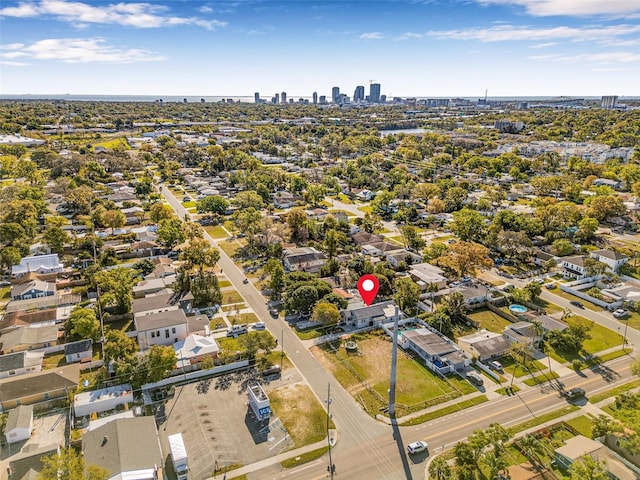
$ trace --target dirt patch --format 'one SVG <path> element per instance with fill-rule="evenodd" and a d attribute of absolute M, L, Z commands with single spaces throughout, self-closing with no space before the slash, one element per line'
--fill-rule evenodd
<path fill-rule="evenodd" d="M 326 435 L 326 414 L 311 390 L 307 385 L 298 383 L 277 389 L 269 393 L 271 408 L 287 430 L 296 447 L 322 440 Z"/>

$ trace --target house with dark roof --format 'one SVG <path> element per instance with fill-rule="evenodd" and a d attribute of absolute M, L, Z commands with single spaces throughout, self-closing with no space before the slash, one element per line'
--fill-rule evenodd
<path fill-rule="evenodd" d="M 606 264 L 611 272 L 617 273 L 620 267 L 628 262 L 629 258 L 625 255 L 619 253 L 615 251 L 607 249 L 603 249 L 599 250 L 591 251 L 590 256 L 596 260 Z"/>
<path fill-rule="evenodd" d="M 361 231 L 354 234 L 350 237 L 352 241 L 361 246 L 364 245 L 383 241 L 383 237 L 379 235 L 374 234 L 363 231 Z"/>
<path fill-rule="evenodd" d="M 444 374 L 450 373 L 459 370 L 463 370 L 470 364 L 471 358 L 454 343 L 446 337 L 433 329 L 425 327 L 415 329 L 402 331 L 399 340 L 399 345 L 405 350 L 410 349 L 422 358 L 428 368 L 437 373 Z"/>
<path fill-rule="evenodd" d="M 23 311 L 38 310 L 50 308 L 58 306 L 64 306 L 75 305 L 81 301 L 81 294 L 61 293 L 60 292 L 55 295 L 46 297 L 35 298 L 24 300 L 20 300 L 10 301 L 6 306 L 5 310 L 7 313 Z"/>
<path fill-rule="evenodd" d="M 509 352 L 511 345 L 507 338 L 500 334 L 483 329 L 475 333 L 457 338 L 457 344 L 466 352 L 473 357 L 475 357 L 482 361 L 488 360 L 499 357 Z"/>
<path fill-rule="evenodd" d="M 0 355 L 0 379 L 10 377 L 18 376 L 33 372 L 37 372 L 42 370 L 42 365 L 44 356 L 43 352 L 22 351 L 20 352 L 12 353 L 5 355 Z"/>
<path fill-rule="evenodd" d="M 504 329 L 503 334 L 511 343 L 520 343 L 536 347 L 541 339 L 540 335 L 536 332 L 536 328 L 531 322 L 521 321 L 506 326 Z"/>
<path fill-rule="evenodd" d="M 326 262 L 327 258 L 325 254 L 312 247 L 298 247 L 294 248 L 289 248 L 284 250 L 283 255 L 284 256 L 283 263 L 286 272 L 301 271 L 312 273 L 318 273 Z"/>
<path fill-rule="evenodd" d="M 79 380 L 79 366 L 78 364 L 26 374 L 16 378 L 12 377 L 0 380 L 0 406 L 3 411 L 15 408 L 19 405 L 34 405 L 42 402 L 68 398 L 69 393 L 77 388 Z"/>
<path fill-rule="evenodd" d="M 92 359 L 92 349 L 93 341 L 90 339 L 84 339 L 82 340 L 68 343 L 64 345 L 64 353 L 67 365 L 68 364 L 79 362 L 83 363 Z"/>
<path fill-rule="evenodd" d="M 38 480 L 38 475 L 44 466 L 43 459 L 50 456 L 58 454 L 60 450 L 60 446 L 54 444 L 43 446 L 33 444 L 25 446 L 20 453 L 10 457 L 7 472 L 10 480 Z"/>
<path fill-rule="evenodd" d="M 9 411 L 5 427 L 5 437 L 8 444 L 15 443 L 29 439 L 33 428 L 33 405 L 21 405 Z"/>
<path fill-rule="evenodd" d="M 96 465 L 103 468 L 109 472 L 108 480 L 122 480 L 126 479 L 145 480 L 163 480 L 162 469 L 164 462 L 164 457 L 162 453 L 154 416 L 142 416 L 140 417 L 115 419 L 85 433 L 82 440 L 82 450 L 86 465 Z"/>
<path fill-rule="evenodd" d="M 26 300 L 34 298 L 53 296 L 56 294 L 56 287 L 55 283 L 47 282 L 39 280 L 34 280 L 24 284 L 13 285 L 11 289 L 11 296 L 12 300 Z"/>
<path fill-rule="evenodd" d="M 186 315 L 181 309 L 174 307 L 174 309 L 159 312 L 138 314 L 134 315 L 134 321 L 136 328 L 139 347 L 141 351 L 145 351 L 155 345 L 171 345 L 185 339 L 189 333 L 188 322 Z"/>

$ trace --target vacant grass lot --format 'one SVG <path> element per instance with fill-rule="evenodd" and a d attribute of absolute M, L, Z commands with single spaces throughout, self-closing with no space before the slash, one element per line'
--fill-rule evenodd
<path fill-rule="evenodd" d="M 357 339 L 360 354 L 348 354 L 343 345 L 327 344 L 310 349 L 313 353 L 335 377 L 364 407 L 370 415 L 374 416 L 384 410 L 387 406 L 390 371 L 391 343 L 382 335 L 375 333 Z M 454 376 L 447 381 L 440 379 L 419 362 L 399 350 L 397 366 L 396 408 L 397 416 L 402 416 L 457 397 L 463 394 L 476 391 L 471 385 Z"/>
<path fill-rule="evenodd" d="M 592 311 L 601 312 L 605 309 L 592 303 L 586 300 L 580 298 L 569 293 L 563 291 L 557 288 L 552 293 L 569 301 L 579 301 L 588 309 Z"/>
<path fill-rule="evenodd" d="M 507 326 L 511 325 L 512 323 L 488 309 L 479 309 L 468 315 L 471 319 L 480 324 L 480 328 L 486 329 L 493 332 L 501 334 Z"/>
<path fill-rule="evenodd" d="M 327 416 L 325 412 L 308 386 L 301 384 L 293 384 L 269 393 L 270 407 L 280 419 L 294 443 L 294 448 L 320 441 L 326 437 Z"/>
<path fill-rule="evenodd" d="M 595 354 L 603 350 L 622 345 L 622 338 L 620 334 L 604 327 L 594 322 L 589 334 L 592 337 L 584 342 L 582 350 L 578 353 L 561 351 L 557 350 L 552 350 L 550 354 L 554 359 L 562 363 L 567 362 L 571 362 L 576 359 L 581 359 L 585 356 Z M 568 320 L 569 325 L 573 319 L 585 319 L 582 317 L 573 317 Z"/>
<path fill-rule="evenodd" d="M 238 303 L 243 301 L 243 299 L 240 293 L 235 290 L 228 290 L 230 291 L 225 291 L 223 292 L 223 296 L 222 305 L 226 305 L 234 303 Z"/>
<path fill-rule="evenodd" d="M 227 315 L 228 320 L 233 324 L 246 324 L 258 322 L 259 320 L 255 313 L 242 313 L 239 315 L 231 314 L 233 315 Z"/>
<path fill-rule="evenodd" d="M 204 227 L 204 229 L 212 238 L 216 239 L 220 239 L 227 238 L 229 235 L 225 229 L 222 226 L 218 225 L 216 226 L 208 226 Z"/>
<path fill-rule="evenodd" d="M 592 438 L 593 417 L 589 415 L 583 415 L 567 421 L 565 423 L 577 430 L 579 433 L 588 438 Z"/>

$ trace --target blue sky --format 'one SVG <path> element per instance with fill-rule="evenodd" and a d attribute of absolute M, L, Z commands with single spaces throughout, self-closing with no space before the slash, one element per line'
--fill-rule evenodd
<path fill-rule="evenodd" d="M 603 95 L 640 96 L 640 0 L 396 0 L 382 1 L 176 0 L 165 2 L 70 0 L 3 0 L 0 7 L 0 94 L 89 94 L 119 95 L 252 96 L 258 90 L 264 99 L 285 90 L 291 97 L 310 96 L 313 91 L 329 96 L 334 85 L 351 96 L 356 85 L 367 85 L 373 80 L 382 84 L 382 93 L 391 96 L 483 96 L 486 89 L 490 96 L 559 95 Z"/>

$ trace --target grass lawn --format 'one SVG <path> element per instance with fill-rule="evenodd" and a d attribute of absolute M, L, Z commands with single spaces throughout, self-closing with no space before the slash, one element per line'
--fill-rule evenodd
<path fill-rule="evenodd" d="M 563 291 L 558 288 L 558 289 L 553 290 L 552 294 L 563 298 L 569 301 L 579 301 L 588 309 L 592 311 L 601 312 L 605 309 L 592 303 L 588 301 L 575 296 Z"/>
<path fill-rule="evenodd" d="M 310 349 L 320 362 L 333 373 L 335 377 L 365 408 L 370 415 L 374 416 L 387 407 L 387 391 L 389 387 L 391 344 L 384 336 L 377 334 L 367 334 L 353 339 L 357 340 L 361 355 L 348 354 L 343 345 L 327 344 Z M 449 382 L 437 377 L 419 362 L 401 352 L 398 356 L 396 397 L 397 403 L 397 415 L 402 416 L 457 397 L 462 393 L 458 388 L 459 383 Z M 337 347 L 334 351 L 331 347 Z"/>
<path fill-rule="evenodd" d="M 324 332 L 320 330 L 314 329 L 307 330 L 301 331 L 297 329 L 294 329 L 295 334 L 302 340 L 308 340 L 316 338 L 318 338 L 324 335 Z"/>
<path fill-rule="evenodd" d="M 481 328 L 497 333 L 502 333 L 507 326 L 511 325 L 512 323 L 488 309 L 479 309 L 468 315 L 471 319 L 479 323 Z"/>
<path fill-rule="evenodd" d="M 329 447 L 326 446 L 321 448 L 305 453 L 289 459 L 284 460 L 280 463 L 283 468 L 294 468 L 298 466 L 321 457 L 328 452 Z"/>
<path fill-rule="evenodd" d="M 557 305 L 541 298 L 537 298 L 532 302 L 547 312 L 547 314 L 564 311 L 563 310 L 563 309 Z"/>
<path fill-rule="evenodd" d="M 507 387 L 502 388 L 498 389 L 495 392 L 501 395 L 507 395 Z M 520 391 L 520 389 L 517 385 L 513 385 L 509 390 L 511 392 L 516 393 Z"/>
<path fill-rule="evenodd" d="M 348 204 L 353 204 L 352 200 L 345 194 L 341 193 L 337 195 L 337 199 L 343 203 Z"/>
<path fill-rule="evenodd" d="M 525 369 L 520 365 L 516 363 L 514 359 L 511 356 L 507 355 L 500 358 L 500 363 L 502 364 L 505 371 L 505 376 L 509 377 L 514 374 L 515 369 L 515 377 L 518 378 L 529 374 L 529 371 Z M 537 360 L 530 360 L 526 363 L 531 372 L 535 374 L 536 372 L 545 370 L 549 367 Z"/>
<path fill-rule="evenodd" d="M 183 201 L 182 204 L 186 209 L 197 208 L 197 205 L 195 201 Z"/>
<path fill-rule="evenodd" d="M 242 313 L 238 316 L 234 314 L 232 315 L 227 315 L 228 320 L 233 324 L 243 324 L 245 325 L 250 323 L 254 323 L 259 321 L 259 319 L 255 313 L 249 312 L 251 313 Z"/>
<path fill-rule="evenodd" d="M 562 363 L 567 362 L 571 362 L 575 359 L 582 359 L 583 356 L 596 354 L 603 350 L 622 345 L 622 339 L 620 334 L 604 327 L 594 322 L 589 334 L 592 337 L 584 342 L 582 350 L 579 353 L 567 352 L 556 350 L 552 350 L 550 354 L 556 360 Z M 582 317 L 572 317 L 575 318 L 584 318 Z M 572 319 L 567 320 L 570 323 Z"/>
<path fill-rule="evenodd" d="M 401 424 L 401 426 L 409 426 L 421 424 L 436 418 L 439 418 L 488 401 L 488 399 L 484 394 L 467 400 L 462 401 L 450 406 L 415 417 Z"/>
<path fill-rule="evenodd" d="M 107 149 L 113 149 L 117 147 L 123 147 L 127 150 L 131 150 L 131 146 L 128 143 L 125 137 L 118 137 L 92 144 L 93 147 L 103 147 Z"/>
<path fill-rule="evenodd" d="M 220 349 L 229 352 L 245 351 L 242 346 L 244 341 L 243 338 L 250 336 L 266 336 L 271 337 L 271 334 L 267 331 L 249 331 L 248 334 L 237 336 L 239 337 L 221 337 L 216 339 L 216 340 L 220 347 Z"/>
<path fill-rule="evenodd" d="M 10 293 L 11 287 L 5 287 L 0 289 L 0 299 L 7 299 L 7 301 L 10 297 Z"/>
<path fill-rule="evenodd" d="M 535 377 L 524 380 L 524 383 L 529 386 L 534 386 L 557 378 L 560 376 L 555 372 L 549 372 L 551 373 L 546 373 L 535 376 Z"/>
<path fill-rule="evenodd" d="M 233 257 L 236 253 L 242 246 L 243 245 L 241 245 L 235 241 L 227 241 L 229 240 L 222 242 L 219 243 L 219 247 L 230 257 Z"/>
<path fill-rule="evenodd" d="M 213 317 L 210 321 L 210 329 L 212 330 L 216 330 L 221 328 L 226 327 L 226 323 L 224 321 L 221 317 Z"/>
<path fill-rule="evenodd" d="M 592 434 L 593 418 L 589 415 L 583 415 L 567 421 L 565 422 L 567 424 L 577 430 L 579 433 L 588 438 L 592 438 Z"/>
<path fill-rule="evenodd" d="M 271 409 L 280 419 L 294 443 L 295 448 L 314 443 L 326 438 L 327 417 L 326 413 L 309 387 L 298 383 L 270 392 L 269 397 Z"/>
<path fill-rule="evenodd" d="M 367 205 L 368 206 L 361 206 L 357 207 L 358 210 L 364 213 L 372 213 L 372 207 Z"/>
<path fill-rule="evenodd" d="M 238 303 L 243 301 L 243 299 L 239 292 L 235 290 L 230 290 L 228 291 L 224 291 L 223 294 L 222 305 L 226 305 L 234 303 Z"/>
<path fill-rule="evenodd" d="M 633 312 L 629 311 L 630 314 L 628 318 L 624 319 L 616 320 L 619 322 L 623 325 L 628 324 L 628 326 L 633 328 L 637 330 L 640 330 L 640 314 Z M 623 331 L 622 327 L 620 331 Z"/>
<path fill-rule="evenodd" d="M 403 240 L 402 236 L 395 236 L 391 237 L 387 237 L 387 239 L 392 241 L 400 245 L 404 246 Z"/>
<path fill-rule="evenodd" d="M 204 227 L 204 229 L 212 238 L 216 239 L 220 239 L 227 238 L 229 235 L 225 229 L 222 226 L 218 225 L 216 226 L 208 226 Z"/>
<path fill-rule="evenodd" d="M 43 369 L 50 369 L 66 365 L 66 361 L 65 357 L 64 352 L 60 352 L 47 356 L 45 356 L 43 360 Z"/>
<path fill-rule="evenodd" d="M 636 379 L 628 383 L 623 384 L 609 390 L 593 395 L 589 397 L 589 402 L 594 404 L 606 399 L 612 397 L 616 396 L 640 386 L 640 379 Z"/>
<path fill-rule="evenodd" d="M 568 405 L 556 410 L 536 417 L 511 427 L 507 428 L 508 433 L 512 436 L 518 433 L 539 425 L 549 422 L 579 409 L 580 407 L 573 405 Z"/>
<path fill-rule="evenodd" d="M 232 284 L 229 280 L 219 280 L 219 287 L 222 288 L 228 287 L 233 285 Z"/>

